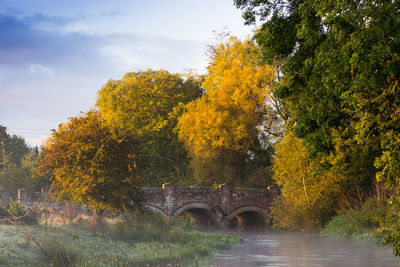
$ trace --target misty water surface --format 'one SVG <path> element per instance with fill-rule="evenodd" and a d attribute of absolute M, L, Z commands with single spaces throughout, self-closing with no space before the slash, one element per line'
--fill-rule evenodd
<path fill-rule="evenodd" d="M 227 234 L 240 236 L 246 241 L 232 247 L 231 250 L 216 255 L 217 260 L 214 266 L 227 267 L 279 266 L 351 266 L 376 267 L 383 266 L 387 267 L 396 266 L 400 266 L 400 259 L 393 256 L 389 246 L 382 246 L 370 241 L 338 238 L 322 237 L 318 234 L 300 233 L 280 233 L 271 231 L 241 232 L 228 231 Z"/>

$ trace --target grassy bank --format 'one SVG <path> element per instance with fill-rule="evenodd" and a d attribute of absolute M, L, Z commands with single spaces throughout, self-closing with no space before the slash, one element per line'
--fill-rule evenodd
<path fill-rule="evenodd" d="M 365 202 L 361 207 L 354 209 L 350 209 L 343 211 L 329 221 L 320 233 L 325 236 L 344 237 L 350 237 L 358 239 L 370 239 L 382 243 L 386 234 L 389 232 L 392 227 L 391 219 L 392 213 L 386 202 L 382 201 L 379 202 L 372 199 Z"/>
<path fill-rule="evenodd" d="M 23 225 L 0 225 L 0 266 L 147 266 L 182 266 L 196 266 L 196 260 L 199 265 L 213 261 L 213 252 L 230 248 L 231 242 L 239 242 L 240 238 L 216 234 L 205 233 L 193 230 L 188 223 L 178 226 L 169 220 L 151 215 L 137 215 L 124 218 L 119 217 L 109 220 L 96 218 L 82 219 L 66 224 L 54 221 L 44 221 L 43 223 L 29 226 Z"/>

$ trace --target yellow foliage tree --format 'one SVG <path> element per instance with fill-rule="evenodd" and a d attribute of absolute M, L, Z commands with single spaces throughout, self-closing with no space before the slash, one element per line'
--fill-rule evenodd
<path fill-rule="evenodd" d="M 87 204 L 96 211 L 100 211 L 104 209 L 127 210 L 135 208 L 141 200 L 143 179 L 140 174 L 142 168 L 147 160 L 143 154 L 140 144 L 132 135 L 118 129 L 108 126 L 97 111 L 91 111 L 86 114 L 71 118 L 67 123 L 60 125 L 57 131 L 53 130 L 52 134 L 43 148 L 38 165 L 38 170 L 43 175 L 50 175 L 52 180 L 51 190 L 57 199 Z"/>
<path fill-rule="evenodd" d="M 276 145 L 276 153 L 273 168 L 274 174 L 273 178 L 281 189 L 281 197 L 272 209 L 272 215 L 275 220 L 275 225 L 279 228 L 307 231 L 320 229 L 330 216 L 340 189 L 340 182 L 345 178 L 332 168 L 328 171 L 324 171 L 321 167 L 321 163 L 329 161 L 330 158 L 309 159 L 306 149 L 300 139 L 296 137 L 289 131 L 280 143 Z"/>
<path fill-rule="evenodd" d="M 202 85 L 207 93 L 197 100 L 190 103 L 186 106 L 186 111 L 181 117 L 178 123 L 180 140 L 184 142 L 186 146 L 195 156 L 203 158 L 210 158 L 218 156 L 223 151 L 230 150 L 244 152 L 249 151 L 260 131 L 260 127 L 264 117 L 271 109 L 266 100 L 272 95 L 271 87 L 275 71 L 271 66 L 259 64 L 260 57 L 256 46 L 250 41 L 243 42 L 232 36 L 227 42 L 220 45 L 213 51 L 208 68 L 208 74 Z"/>

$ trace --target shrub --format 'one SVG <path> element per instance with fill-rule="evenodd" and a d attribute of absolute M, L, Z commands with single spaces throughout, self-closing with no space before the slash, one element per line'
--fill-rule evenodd
<path fill-rule="evenodd" d="M 197 237 L 188 233 L 188 232 L 181 228 L 174 228 L 170 230 L 167 236 L 167 241 L 173 243 L 178 243 L 185 244 L 190 242 L 191 241 L 196 241 Z"/>
<path fill-rule="evenodd" d="M 39 252 L 38 249 L 38 256 L 40 261 L 48 263 L 54 266 L 64 267 L 65 266 L 77 266 L 80 259 L 78 252 L 72 249 L 69 249 L 68 247 L 54 239 L 47 239 L 43 244 Z"/>
<path fill-rule="evenodd" d="M 193 223 L 190 217 L 186 215 L 181 215 L 174 219 L 174 225 L 178 226 L 182 228 L 187 231 L 189 231 L 193 229 Z"/>
<path fill-rule="evenodd" d="M 89 230 L 92 234 L 96 234 L 100 232 L 104 232 L 107 228 L 106 217 L 100 214 L 93 214 L 88 220 L 88 224 Z"/>
<path fill-rule="evenodd" d="M 330 165 L 330 158 L 321 156 L 314 158 L 309 157 L 308 152 L 301 139 L 295 137 L 294 133 L 289 130 L 283 139 L 275 145 L 276 153 L 274 157 L 274 161 L 273 168 L 274 174 L 273 178 L 281 189 L 281 197 L 271 209 L 271 213 L 274 227 L 286 230 L 315 231 L 319 231 L 322 227 L 330 218 L 337 203 L 335 203 L 340 191 L 340 185 L 345 178 L 336 167 L 328 169 L 321 165 Z"/>
<path fill-rule="evenodd" d="M 384 228 L 390 227 L 388 220 L 390 216 L 391 212 L 386 202 L 370 199 L 365 202 L 361 208 L 351 210 L 347 210 L 331 219 L 320 233 L 324 235 L 345 237 L 350 236 L 360 238 L 373 235 L 373 236 L 378 237 Z"/>
<path fill-rule="evenodd" d="M 385 245 L 391 244 L 392 245 L 392 249 L 393 255 L 397 256 L 398 258 L 400 255 L 400 228 L 398 224 L 393 227 L 393 228 L 385 230 L 383 233 L 384 234 L 383 243 Z M 396 216 L 396 221 L 398 220 L 398 216 Z"/>
<path fill-rule="evenodd" d="M 154 241 L 166 241 L 172 225 L 171 221 L 158 215 L 144 213 L 146 214 L 129 215 L 124 218 L 120 218 L 117 222 L 109 226 L 109 233 L 111 237 L 115 239 L 128 240 L 145 241 L 143 242 Z"/>
<path fill-rule="evenodd" d="M 338 215 L 334 217 L 325 225 L 325 226 L 323 230 L 320 233 L 323 235 L 329 236 L 344 237 L 351 235 L 353 233 L 353 229 L 352 229 L 347 217 L 344 215 Z"/>
<path fill-rule="evenodd" d="M 324 222 L 326 222 L 330 215 L 330 209 L 326 208 L 326 206 L 322 204 L 314 205 L 311 206 L 294 203 L 286 198 L 278 198 L 274 204 L 271 208 L 272 225 L 274 228 L 286 230 L 314 231 L 318 231 L 322 229 Z"/>
<path fill-rule="evenodd" d="M 28 225 L 32 225 L 37 223 L 39 214 L 38 213 L 34 208 L 25 209 L 25 208 L 21 203 L 10 198 L 10 200 L 8 204 L 3 204 L 0 209 L 0 218 L 2 217 L 6 219 L 9 223 L 23 223 Z"/>
<path fill-rule="evenodd" d="M 21 217 L 25 216 L 26 212 L 23 206 L 20 202 L 16 201 L 14 201 L 10 196 L 10 203 L 5 206 L 5 210 L 8 216 L 11 217 Z"/>
<path fill-rule="evenodd" d="M 62 211 L 61 216 L 60 216 L 63 223 L 64 224 L 68 224 L 72 222 L 77 218 L 78 214 L 75 209 L 71 207 L 67 207 L 66 209 Z"/>

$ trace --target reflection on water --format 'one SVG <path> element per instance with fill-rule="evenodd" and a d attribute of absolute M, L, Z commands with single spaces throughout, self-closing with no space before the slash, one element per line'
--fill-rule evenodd
<path fill-rule="evenodd" d="M 243 267 L 266 266 L 344 266 L 383 267 L 400 266 L 400 259 L 396 258 L 392 255 L 390 247 L 384 247 L 370 241 L 347 239 L 322 237 L 318 234 L 300 233 L 282 233 L 265 230 L 266 231 L 248 232 L 244 232 L 224 231 L 224 233 L 232 235 L 240 235 L 244 240 L 244 242 L 234 246 L 232 249 L 221 254 L 216 254 L 217 262 L 213 265 L 223 267 Z"/>

